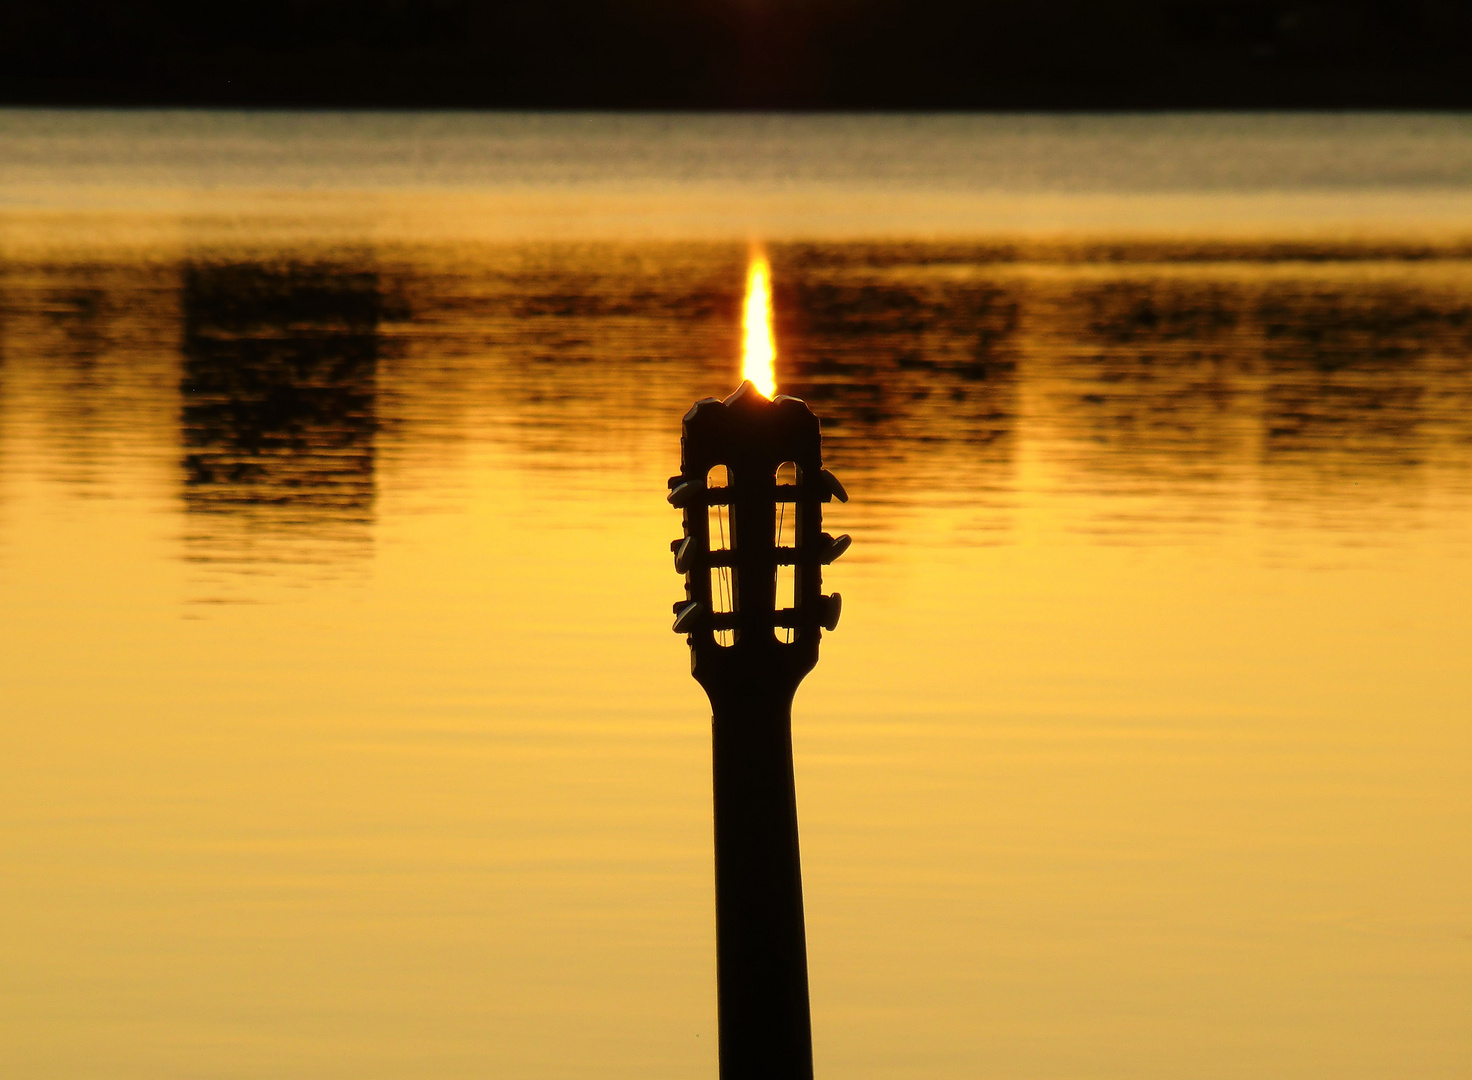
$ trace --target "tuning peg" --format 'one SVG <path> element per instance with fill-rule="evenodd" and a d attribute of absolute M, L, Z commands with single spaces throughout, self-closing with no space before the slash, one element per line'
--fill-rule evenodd
<path fill-rule="evenodd" d="M 674 563 L 676 571 L 683 574 L 688 571 L 695 552 L 694 538 L 686 537 L 674 546 Z"/>
<path fill-rule="evenodd" d="M 700 614 L 700 604 L 695 601 L 687 601 L 676 605 L 675 609 L 676 615 L 672 628 L 675 633 L 689 633 L 693 631 Z"/>
<path fill-rule="evenodd" d="M 690 482 L 683 482 L 671 490 L 667 498 L 670 503 L 676 508 L 683 508 L 691 504 L 698 494 L 698 490 Z"/>
<path fill-rule="evenodd" d="M 833 473 L 826 469 L 822 469 L 820 475 L 826 488 L 826 493 L 842 503 L 846 503 L 849 497 L 842 484 Z"/>
<path fill-rule="evenodd" d="M 684 475 L 676 475 L 668 478 L 667 487 L 672 490 L 686 481 Z"/>
<path fill-rule="evenodd" d="M 836 592 L 830 595 L 820 597 L 821 609 L 820 624 L 825 629 L 831 631 L 835 630 L 840 618 L 842 602 L 840 594 Z"/>
<path fill-rule="evenodd" d="M 830 564 L 843 555 L 848 549 L 852 542 L 851 536 L 844 534 L 834 538 L 824 532 L 823 537 L 826 545 L 820 555 L 820 562 L 824 565 Z"/>

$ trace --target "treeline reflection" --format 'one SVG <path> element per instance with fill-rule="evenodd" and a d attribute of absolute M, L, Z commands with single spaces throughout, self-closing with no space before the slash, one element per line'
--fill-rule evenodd
<path fill-rule="evenodd" d="M 179 385 L 184 504 L 189 513 L 252 513 L 271 525 L 367 522 L 372 516 L 375 488 L 378 365 L 384 309 L 376 273 L 339 265 L 186 265 L 180 289 L 182 374 Z"/>
<path fill-rule="evenodd" d="M 674 460 L 678 419 L 691 400 L 734 388 L 745 250 L 724 245 L 524 246 L 385 255 L 188 260 L 180 266 L 6 265 L 0 273 L 0 446 L 8 429 L 34 432 L 33 452 L 54 475 L 85 488 L 144 444 L 170 446 L 196 557 L 231 557 L 276 535 L 308 537 L 314 557 L 336 558 L 369 538 L 384 474 L 405 485 L 430 484 L 457 444 L 494 439 L 532 467 L 583 473 Z M 824 419 L 829 454 L 875 508 L 936 498 L 1004 508 L 1017 493 L 1023 448 L 1077 490 L 1151 493 L 1206 514 L 1223 485 L 1249 485 L 1260 500 L 1347 509 L 1411 498 L 1429 482 L 1467 488 L 1472 451 L 1472 262 L 1453 261 L 1202 259 L 1031 261 L 978 246 L 786 245 L 772 249 L 782 389 L 811 400 Z"/>

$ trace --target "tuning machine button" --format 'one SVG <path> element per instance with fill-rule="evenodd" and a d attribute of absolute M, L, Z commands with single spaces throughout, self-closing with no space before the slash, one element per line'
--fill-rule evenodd
<path fill-rule="evenodd" d="M 840 594 L 836 592 L 830 595 L 820 597 L 820 626 L 829 631 L 834 631 L 839 621 L 842 603 Z"/>
<path fill-rule="evenodd" d="M 819 557 L 821 564 L 826 565 L 830 564 L 843 555 L 851 545 L 852 541 L 851 536 L 844 534 L 834 538 L 828 534 L 822 534 L 824 545 Z"/>
<path fill-rule="evenodd" d="M 674 563 L 676 571 L 683 574 L 688 572 L 696 552 L 696 548 L 693 537 L 687 537 L 671 545 L 674 551 Z"/>
<path fill-rule="evenodd" d="M 821 469 L 820 476 L 825 488 L 825 496 L 833 498 L 842 503 L 846 503 L 849 497 L 843 485 L 833 473 L 826 469 Z"/>
<path fill-rule="evenodd" d="M 672 629 L 677 633 L 689 633 L 694 631 L 700 615 L 700 604 L 696 601 L 686 601 L 675 606 L 675 618 Z"/>

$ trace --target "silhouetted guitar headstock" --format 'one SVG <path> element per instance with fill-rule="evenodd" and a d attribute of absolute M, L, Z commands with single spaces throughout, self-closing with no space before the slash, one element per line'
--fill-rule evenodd
<path fill-rule="evenodd" d="M 698 400 L 683 419 L 682 473 L 670 479 L 670 502 L 684 512 L 684 536 L 672 544 L 676 569 L 686 575 L 686 599 L 676 604 L 674 630 L 689 635 L 693 674 L 709 694 L 741 695 L 759 681 L 790 696 L 817 660 L 821 628 L 835 629 L 842 598 L 822 595 L 821 570 L 849 547 L 849 536 L 832 537 L 822 531 L 822 503 L 848 498 L 837 478 L 822 467 L 819 421 L 802 400 L 781 394 L 768 401 L 747 381 L 730 398 Z"/>

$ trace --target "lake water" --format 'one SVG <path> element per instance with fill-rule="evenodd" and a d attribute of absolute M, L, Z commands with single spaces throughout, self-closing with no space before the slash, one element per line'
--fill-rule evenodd
<path fill-rule="evenodd" d="M 817 1074 L 858 1078 L 1466 1077 L 1472 1070 L 1472 117 L 1459 116 L 904 117 L 329 115 L 0 111 L 0 1040 L 10 1077 L 683 1077 L 715 1074 L 715 974 L 708 709 L 668 613 L 683 591 L 668 554 L 680 517 L 663 500 L 688 403 L 735 388 L 748 245 L 764 242 L 772 264 L 780 384 L 823 416 L 827 459 L 853 498 L 828 516 L 855 546 L 826 576 L 845 608 L 794 708 Z"/>

